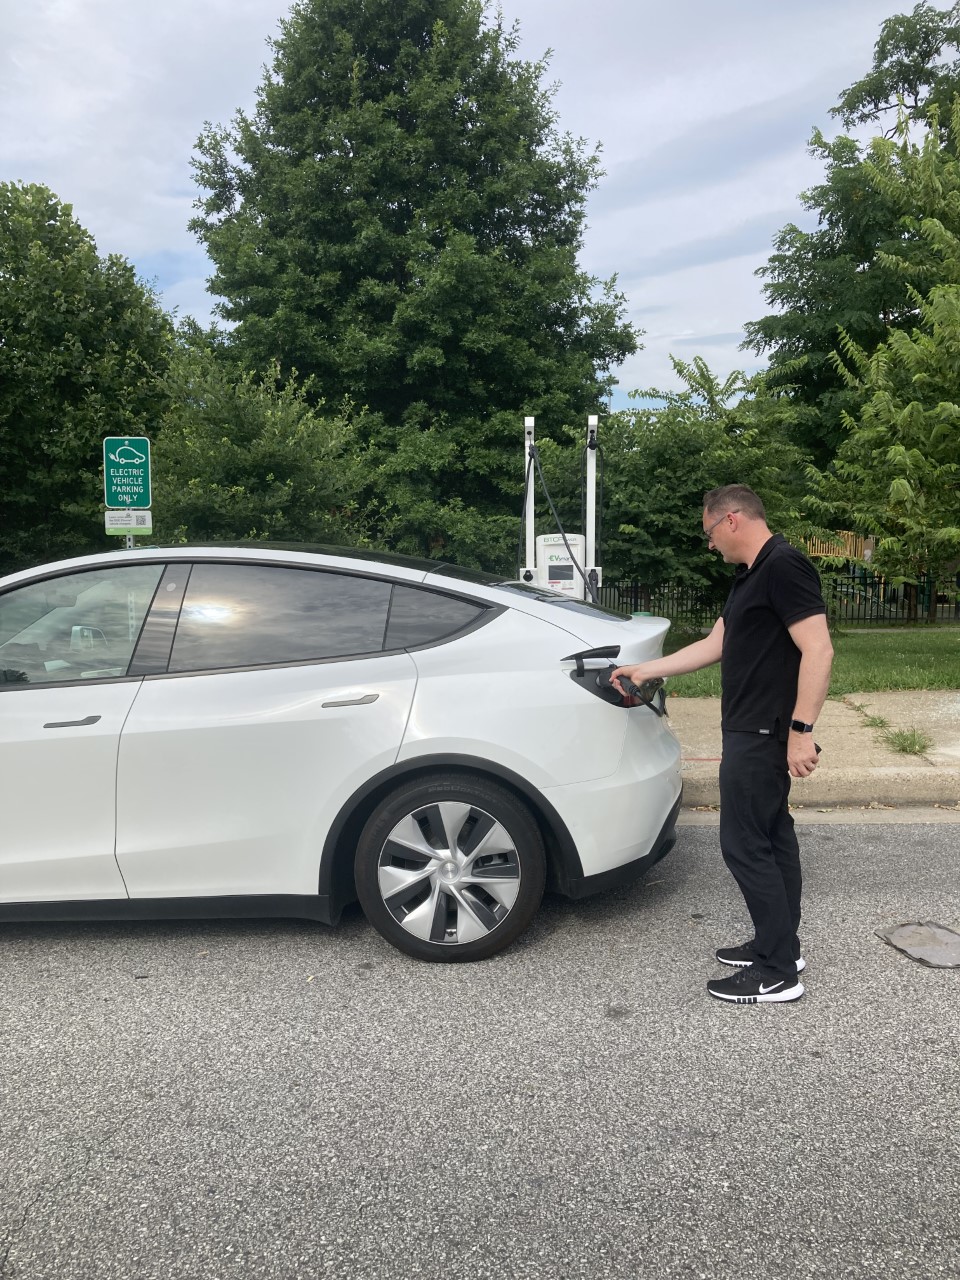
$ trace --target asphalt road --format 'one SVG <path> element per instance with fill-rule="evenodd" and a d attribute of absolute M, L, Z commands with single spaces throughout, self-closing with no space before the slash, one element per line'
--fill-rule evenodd
<path fill-rule="evenodd" d="M 1 927 L 0 951 L 0 1277 L 22 1280 L 195 1280 L 264 1277 L 674 1278 L 931 1277 L 960 1275 L 960 970 L 936 970 L 914 963 L 874 937 L 874 929 L 912 919 L 960 926 L 959 826 L 846 826 L 801 827 L 806 873 L 806 998 L 792 1006 L 736 1007 L 707 998 L 712 949 L 746 937 L 743 909 L 717 855 L 716 829 L 684 828 L 677 850 L 640 885 L 581 905 L 549 898 L 531 932 L 504 957 L 476 966 L 424 966 L 392 952 L 354 912 L 337 931 L 299 922 Z"/>

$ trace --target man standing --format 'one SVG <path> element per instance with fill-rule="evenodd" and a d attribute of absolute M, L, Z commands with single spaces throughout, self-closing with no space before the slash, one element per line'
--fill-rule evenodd
<path fill-rule="evenodd" d="M 637 684 L 650 677 L 680 675 L 721 661 L 723 750 L 720 768 L 720 840 L 723 859 L 739 885 L 754 926 L 754 938 L 743 945 L 718 949 L 717 960 L 738 970 L 729 978 L 707 982 L 708 994 L 725 1001 L 749 1004 L 797 1000 L 805 990 L 797 975 L 805 968 L 798 937 L 801 891 L 799 848 L 788 804 L 790 777 L 808 777 L 818 765 L 812 730 L 828 691 L 833 654 L 818 575 L 807 558 L 768 528 L 762 500 L 747 486 L 727 485 L 704 495 L 703 531 L 709 545 L 738 568 L 724 611 L 707 637 L 667 657 L 614 671 Z"/>

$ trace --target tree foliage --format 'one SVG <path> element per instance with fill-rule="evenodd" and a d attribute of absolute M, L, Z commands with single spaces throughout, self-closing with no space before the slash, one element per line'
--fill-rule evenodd
<path fill-rule="evenodd" d="M 152 435 L 164 400 L 159 382 L 168 358 L 172 327 L 150 290 L 137 280 L 133 268 L 120 256 L 99 257 L 94 241 L 73 217 L 71 208 L 42 186 L 0 183 L 0 572 L 106 545 L 102 514 L 102 438 L 107 435 Z"/>
<path fill-rule="evenodd" d="M 339 542 L 344 539 L 353 511 L 358 480 L 352 424 L 310 405 L 304 389 L 291 380 L 280 386 L 276 374 L 264 378 L 245 371 L 238 374 L 188 333 L 178 349 L 165 380 L 168 403 L 154 457 L 155 528 L 162 541 L 268 539 L 276 541 Z"/>
<path fill-rule="evenodd" d="M 765 279 L 763 294 L 776 311 L 745 326 L 745 346 L 768 356 L 771 371 L 793 385 L 793 395 L 816 411 L 805 420 L 796 442 L 825 466 L 842 440 L 841 413 L 855 407 L 855 393 L 838 377 L 833 360 L 841 329 L 869 352 L 885 339 L 888 328 L 909 324 L 915 314 L 902 271 L 892 268 L 882 256 L 902 248 L 901 210 L 882 198 L 870 181 L 862 146 L 846 136 L 828 142 L 817 130 L 809 147 L 826 164 L 826 181 L 800 196 L 803 207 L 818 214 L 819 228 L 807 232 L 790 223 L 775 238 L 775 251 L 757 274 Z"/>
<path fill-rule="evenodd" d="M 875 143 L 871 167 L 874 184 L 887 200 L 912 210 L 906 221 L 940 265 L 926 274 L 938 280 L 925 296 L 912 287 L 908 291 L 918 319 L 910 331 L 893 330 L 872 355 L 844 334 L 843 357 L 835 359 L 838 375 L 855 388 L 863 406 L 857 414 L 844 414 L 845 437 L 831 469 L 811 472 L 823 512 L 877 538 L 876 567 L 894 576 L 915 583 L 923 574 L 939 575 L 960 556 L 960 213 L 960 166 L 952 140 L 960 135 L 960 100 L 955 101 L 947 134 L 940 129 L 939 111 L 932 109 L 931 127 L 920 143 L 911 142 L 906 117 L 901 114 L 896 139 Z M 886 265 L 909 273 L 911 265 L 891 255 Z"/>
<path fill-rule="evenodd" d="M 928 300 L 920 301 L 921 322 L 911 334 L 898 331 L 871 357 L 851 344 L 846 347 L 847 359 L 856 366 L 865 401 L 858 417 L 844 417 L 848 433 L 829 472 L 811 472 L 811 480 L 818 484 L 821 509 L 836 521 L 878 538 L 873 567 L 896 580 L 916 583 L 926 575 L 940 576 L 960 558 L 960 402 L 957 373 L 960 368 L 960 286 L 936 286 Z"/>
<path fill-rule="evenodd" d="M 233 328 L 232 347 L 240 362 L 263 372 L 276 361 L 284 378 L 295 368 L 332 405 L 345 398 L 364 408 L 371 477 L 366 510 L 373 531 L 400 549 L 466 557 L 480 540 L 485 560 L 504 558 L 500 526 L 519 501 L 516 460 L 522 414 L 533 413 L 550 433 L 596 409 L 609 384 L 609 370 L 637 346 L 612 280 L 601 284 L 578 269 L 586 196 L 600 176 L 598 156 L 558 129 L 550 92 L 541 85 L 545 64 L 519 60 L 517 31 L 487 18 L 485 0 L 300 0 L 283 23 L 252 114 L 238 113 L 230 127 L 206 127 L 194 166 L 203 193 L 193 225 L 217 267 L 210 286 Z"/>
<path fill-rule="evenodd" d="M 795 537 L 809 531 L 802 504 L 802 455 L 785 437 L 794 412 L 785 392 L 770 388 L 761 375 L 749 379 L 738 371 L 721 381 L 699 356 L 689 363 L 672 360 L 683 387 L 680 392 L 649 390 L 633 393 L 636 398 L 660 403 L 615 413 L 602 420 L 600 434 L 604 465 L 603 561 L 606 580 L 637 579 L 649 586 L 673 580 L 695 588 L 728 581 L 729 571 L 706 546 L 699 523 L 704 492 L 727 483 L 747 483 L 764 498 L 771 527 Z M 576 470 L 570 452 L 545 446 L 550 485 L 560 497 L 570 528 L 575 528 L 577 496 L 570 481 Z"/>
<path fill-rule="evenodd" d="M 843 413 L 857 413 L 859 389 L 840 378 L 834 358 L 839 349 L 841 331 L 862 350 L 873 353 L 892 329 L 909 329 L 918 319 L 911 286 L 930 285 L 930 270 L 938 265 L 913 220 L 910 192 L 902 187 L 892 191 L 876 182 L 876 161 L 888 138 L 866 143 L 844 135 L 829 141 L 815 129 L 809 149 L 825 165 L 825 180 L 800 196 L 802 205 L 817 217 L 817 229 L 809 231 L 790 223 L 776 236 L 773 254 L 757 274 L 765 280 L 763 293 L 773 311 L 746 326 L 744 347 L 768 357 L 771 371 L 793 385 L 793 395 L 815 411 L 801 419 L 795 440 L 822 467 L 827 465 L 844 437 Z M 960 43 L 960 5 L 943 11 L 919 3 L 910 14 L 893 16 L 882 25 L 871 72 L 844 92 L 835 111 L 847 126 L 883 122 L 905 99 L 907 119 L 926 123 L 932 106 L 951 97 L 960 85 L 960 62 L 948 56 Z"/>
<path fill-rule="evenodd" d="M 832 114 L 839 116 L 846 128 L 868 123 L 882 123 L 887 119 L 895 120 L 903 108 L 913 121 L 925 121 L 932 106 L 937 106 L 943 120 L 948 118 L 951 103 L 960 86 L 960 3 L 941 10 L 927 3 L 917 3 L 910 14 L 894 15 L 883 23 L 875 48 L 872 69 L 842 94 Z"/>

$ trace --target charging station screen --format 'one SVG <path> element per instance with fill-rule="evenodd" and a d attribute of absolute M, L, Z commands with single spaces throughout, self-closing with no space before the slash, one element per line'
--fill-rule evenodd
<path fill-rule="evenodd" d="M 574 566 L 572 565 L 550 565 L 548 571 L 548 577 L 550 581 L 572 581 L 574 578 Z"/>

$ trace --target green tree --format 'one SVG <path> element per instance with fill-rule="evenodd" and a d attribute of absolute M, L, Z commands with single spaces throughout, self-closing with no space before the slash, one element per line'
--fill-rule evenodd
<path fill-rule="evenodd" d="M 107 435 L 152 435 L 164 402 L 159 380 L 167 361 L 173 327 L 150 290 L 137 280 L 132 266 L 116 254 L 101 258 L 91 237 L 73 217 L 71 208 L 42 186 L 0 182 L 0 572 L 106 545 L 102 514 L 102 438 Z"/>
<path fill-rule="evenodd" d="M 649 390 L 632 393 L 637 398 L 660 401 L 659 407 L 646 407 L 613 413 L 601 421 L 600 438 L 604 462 L 603 561 L 605 581 L 638 579 L 648 586 L 674 580 L 691 587 L 715 586 L 729 579 L 729 571 L 705 545 L 700 524 L 702 497 L 707 490 L 729 483 L 747 483 L 763 497 L 772 527 L 796 539 L 814 529 L 803 508 L 803 457 L 785 436 L 796 411 L 784 390 L 770 388 L 762 376 L 749 378 L 737 371 L 721 382 L 699 356 L 689 363 L 673 359 L 674 368 L 684 386 L 680 392 Z M 571 481 L 577 470 L 571 448 L 561 451 L 545 444 L 549 485 L 561 500 L 569 528 L 576 528 L 578 496 Z"/>
<path fill-rule="evenodd" d="M 856 418 L 845 414 L 847 435 L 829 472 L 810 471 L 825 516 L 878 539 L 872 566 L 896 582 L 917 583 L 927 575 L 936 579 L 960 559 L 960 397 L 956 372 L 960 364 L 960 286 L 948 285 L 934 287 L 928 300 L 919 300 L 921 322 L 911 334 L 896 330 L 872 357 L 849 343 L 845 354 L 859 372 L 855 376 L 866 401 Z M 935 610 L 935 598 L 931 596 L 931 617 Z"/>
<path fill-rule="evenodd" d="M 307 401 L 305 390 L 289 379 L 280 387 L 277 378 L 236 372 L 187 331 L 164 380 L 168 403 L 154 457 L 154 503 L 156 532 L 162 540 L 176 541 L 267 539 L 276 541 L 341 542 L 349 529 L 359 477 L 351 425 L 339 416 L 325 415 Z"/>
<path fill-rule="evenodd" d="M 894 15 L 883 23 L 875 48 L 872 69 L 843 93 L 832 114 L 839 116 L 847 129 L 862 124 L 896 120 L 902 108 L 913 121 L 925 122 L 931 106 L 937 106 L 943 120 L 948 120 L 951 103 L 960 86 L 960 18 L 960 3 L 941 10 L 927 3 L 918 3 L 909 14 Z"/>
<path fill-rule="evenodd" d="M 910 286 L 922 284 L 935 264 L 914 224 L 903 221 L 912 211 L 905 191 L 885 192 L 874 180 L 875 146 L 844 135 L 829 141 L 815 129 L 809 149 L 825 166 L 825 180 L 799 197 L 804 208 L 817 216 L 817 228 L 808 232 L 791 223 L 778 232 L 770 259 L 757 273 L 765 282 L 763 292 L 773 311 L 746 326 L 744 347 L 769 358 L 771 372 L 793 386 L 793 395 L 814 411 L 798 420 L 796 442 L 813 456 L 817 466 L 826 467 L 844 437 L 843 413 L 857 413 L 859 386 L 846 383 L 838 374 L 834 356 L 839 350 L 841 330 L 865 352 L 875 351 L 891 329 L 909 329 L 918 318 Z M 959 5 L 943 11 L 921 3 L 910 14 L 891 17 L 881 27 L 871 72 L 845 91 L 834 111 L 847 127 L 882 122 L 905 100 L 909 119 L 926 122 L 931 106 L 951 99 L 960 83 L 960 60 L 949 58 L 960 42 Z"/>
<path fill-rule="evenodd" d="M 210 290 L 221 297 L 220 314 L 234 325 L 231 344 L 240 362 L 263 372 L 276 360 L 284 377 L 296 368 L 331 405 L 346 399 L 368 410 L 365 439 L 369 447 L 366 515 L 372 534 L 403 550 L 470 559 L 502 564 L 509 556 L 504 532 L 518 517 L 517 459 L 522 414 L 533 413 L 547 434 L 596 410 L 610 384 L 609 370 L 636 348 L 636 335 L 623 318 L 624 303 L 611 281 L 601 283 L 578 269 L 587 195 L 600 176 L 598 156 L 558 129 L 549 91 L 540 84 L 546 65 L 518 59 L 518 31 L 488 20 L 483 0 L 300 0 L 282 26 L 252 114 L 238 113 L 230 128 L 206 127 L 194 166 L 203 194 L 193 226 L 216 264 Z"/>
<path fill-rule="evenodd" d="M 885 199 L 913 211 L 904 220 L 940 265 L 925 274 L 938 279 L 925 297 L 913 287 L 908 291 L 918 319 L 910 331 L 894 330 L 872 355 L 844 334 L 843 357 L 834 360 L 839 375 L 854 389 L 863 406 L 858 413 L 843 415 L 845 437 L 831 469 L 811 472 L 824 513 L 878 539 L 875 567 L 903 581 L 916 583 L 923 575 L 939 576 L 960 557 L 960 206 L 960 166 L 952 140 L 960 135 L 960 99 L 954 101 L 949 130 L 941 130 L 938 109 L 931 110 L 931 126 L 920 143 L 911 142 L 905 114 L 901 115 L 896 138 L 876 142 L 870 167 L 872 181 Z M 910 275 L 912 267 L 892 255 L 885 265 Z"/>
<path fill-rule="evenodd" d="M 800 420 L 796 444 L 812 454 L 819 465 L 827 465 L 842 440 L 841 414 L 856 409 L 856 390 L 839 379 L 833 359 L 842 329 L 869 352 L 885 339 L 889 328 L 909 324 L 916 315 L 902 271 L 891 267 L 881 255 L 903 248 L 902 211 L 882 198 L 870 181 L 862 145 L 848 137 L 828 141 L 816 130 L 809 148 L 826 165 L 826 180 L 799 197 L 806 210 L 817 213 L 819 226 L 810 232 L 790 223 L 777 234 L 772 255 L 756 273 L 766 281 L 762 292 L 775 311 L 746 325 L 744 346 L 768 358 L 771 373 L 793 387 L 792 395 L 815 411 Z"/>

